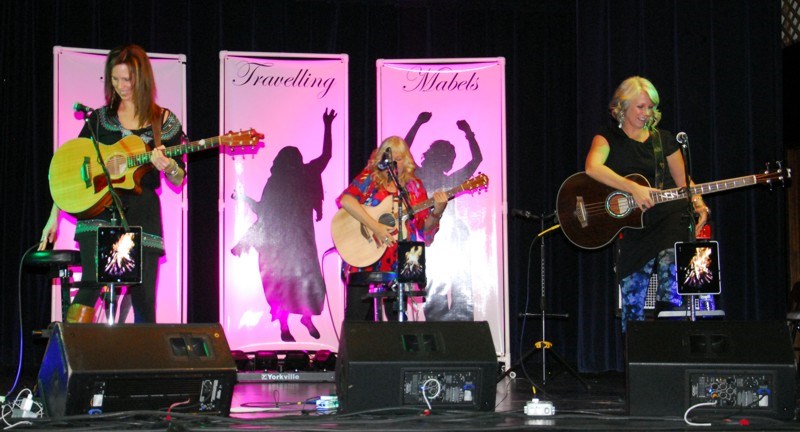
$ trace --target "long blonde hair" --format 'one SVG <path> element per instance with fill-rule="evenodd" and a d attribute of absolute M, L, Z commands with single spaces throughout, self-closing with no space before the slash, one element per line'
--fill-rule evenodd
<path fill-rule="evenodd" d="M 372 171 L 371 176 L 374 182 L 378 185 L 384 187 L 391 182 L 385 170 L 378 169 L 378 165 L 387 149 L 391 149 L 392 158 L 395 160 L 402 159 L 403 163 L 403 171 L 398 173 L 401 184 L 405 184 L 409 181 L 416 178 L 415 173 L 417 166 L 409 151 L 408 145 L 403 139 L 398 136 L 392 136 L 385 139 L 378 148 L 373 151 L 368 162 L 368 168 Z"/>
<path fill-rule="evenodd" d="M 661 119 L 661 113 L 658 107 L 660 100 L 659 95 L 654 85 L 648 79 L 638 76 L 633 76 L 626 79 L 618 86 L 613 95 L 609 107 L 611 115 L 621 124 L 624 119 L 624 113 L 629 108 L 631 101 L 639 96 L 643 91 L 647 93 L 651 101 L 654 105 L 651 117 L 647 125 L 648 128 L 654 129 Z"/>

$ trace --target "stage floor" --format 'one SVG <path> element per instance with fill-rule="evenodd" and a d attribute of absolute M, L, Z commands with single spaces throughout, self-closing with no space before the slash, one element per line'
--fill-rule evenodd
<path fill-rule="evenodd" d="M 547 376 L 546 387 L 536 385 L 536 397 L 553 405 L 556 414 L 547 416 L 531 416 L 524 413 L 525 406 L 534 396 L 532 383 L 519 375 L 515 378 L 505 378 L 496 384 L 496 402 L 494 411 L 444 410 L 434 407 L 427 416 L 423 407 L 386 408 L 358 413 L 339 413 L 332 411 L 317 410 L 315 403 L 320 397 L 334 395 L 336 391 L 334 382 L 241 382 L 234 387 L 230 416 L 225 417 L 146 411 L 135 411 L 103 414 L 98 416 L 76 416 L 53 420 L 45 418 L 39 419 L 5 418 L 9 424 L 30 420 L 31 424 L 18 425 L 13 429 L 60 430 L 172 430 L 178 431 L 271 430 L 285 431 L 310 430 L 359 431 L 364 430 L 510 430 L 529 429 L 552 430 L 637 430 L 688 430 L 697 428 L 687 424 L 681 416 L 659 417 L 631 417 L 627 415 L 625 377 L 621 372 L 580 376 L 589 387 L 565 371 L 555 370 Z M 800 430 L 800 421 L 729 413 L 725 415 L 701 415 L 691 418 L 695 423 L 712 423 L 703 430 L 747 429 L 752 430 Z M 541 367 L 535 363 L 528 366 L 528 375 L 540 382 Z M 24 376 L 14 395 L 33 384 L 34 378 Z M 10 387 L 9 371 L 3 371 L 4 392 Z"/>

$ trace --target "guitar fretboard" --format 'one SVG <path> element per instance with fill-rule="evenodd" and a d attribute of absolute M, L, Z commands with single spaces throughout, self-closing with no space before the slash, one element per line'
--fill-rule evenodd
<path fill-rule="evenodd" d="M 214 137 L 191 142 L 181 145 L 173 146 L 166 148 L 164 152 L 165 156 L 172 158 L 172 157 L 179 156 L 186 154 L 218 147 L 222 141 L 220 136 Z M 127 157 L 127 166 L 130 167 L 140 166 L 151 162 L 152 152 L 153 151 Z"/>
<path fill-rule="evenodd" d="M 764 181 L 759 175 L 752 175 L 720 181 L 705 183 L 696 185 L 690 188 L 693 195 L 700 195 L 739 188 L 754 185 Z M 661 203 L 686 198 L 687 192 L 685 188 L 676 188 L 653 192 L 651 195 L 655 203 Z"/>
<path fill-rule="evenodd" d="M 484 173 L 466 181 L 458 186 L 451 189 L 445 192 L 449 200 L 451 200 L 459 195 L 459 194 L 477 189 L 486 187 L 488 184 L 488 179 Z M 435 198 L 430 198 L 412 207 L 412 215 L 422 210 L 434 207 L 435 202 Z"/>

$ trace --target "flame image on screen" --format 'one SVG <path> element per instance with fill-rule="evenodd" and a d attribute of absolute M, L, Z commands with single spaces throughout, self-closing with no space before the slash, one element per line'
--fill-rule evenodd
<path fill-rule="evenodd" d="M 711 255 L 712 251 L 710 247 L 698 247 L 695 252 L 695 254 L 689 263 L 686 277 L 684 281 L 685 285 L 692 286 L 699 286 L 711 282 L 713 278 L 713 273 L 711 270 Z"/>
<path fill-rule="evenodd" d="M 422 255 L 423 249 L 421 246 L 415 246 L 410 249 L 405 255 L 406 263 L 401 270 L 401 274 L 407 277 L 412 277 L 419 274 L 422 270 L 422 264 L 420 263 L 420 259 Z"/>
<path fill-rule="evenodd" d="M 123 233 L 118 240 L 112 247 L 112 252 L 106 261 L 105 270 L 108 274 L 119 276 L 136 268 L 136 263 L 131 254 L 135 246 L 134 237 L 134 233 Z"/>

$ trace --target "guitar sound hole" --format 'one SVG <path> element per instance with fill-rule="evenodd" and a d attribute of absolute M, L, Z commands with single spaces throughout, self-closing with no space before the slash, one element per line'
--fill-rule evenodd
<path fill-rule="evenodd" d="M 619 218 L 627 216 L 632 210 L 631 201 L 628 195 L 623 193 L 613 193 L 606 199 L 606 208 L 609 214 L 614 217 Z"/>
<path fill-rule="evenodd" d="M 379 217 L 378 221 L 385 226 L 394 227 L 396 223 L 396 221 L 393 215 L 389 214 L 383 214 Z"/>
<path fill-rule="evenodd" d="M 109 171 L 109 174 L 113 177 L 115 177 L 125 173 L 127 166 L 127 157 L 124 155 L 113 155 L 105 161 Z"/>

